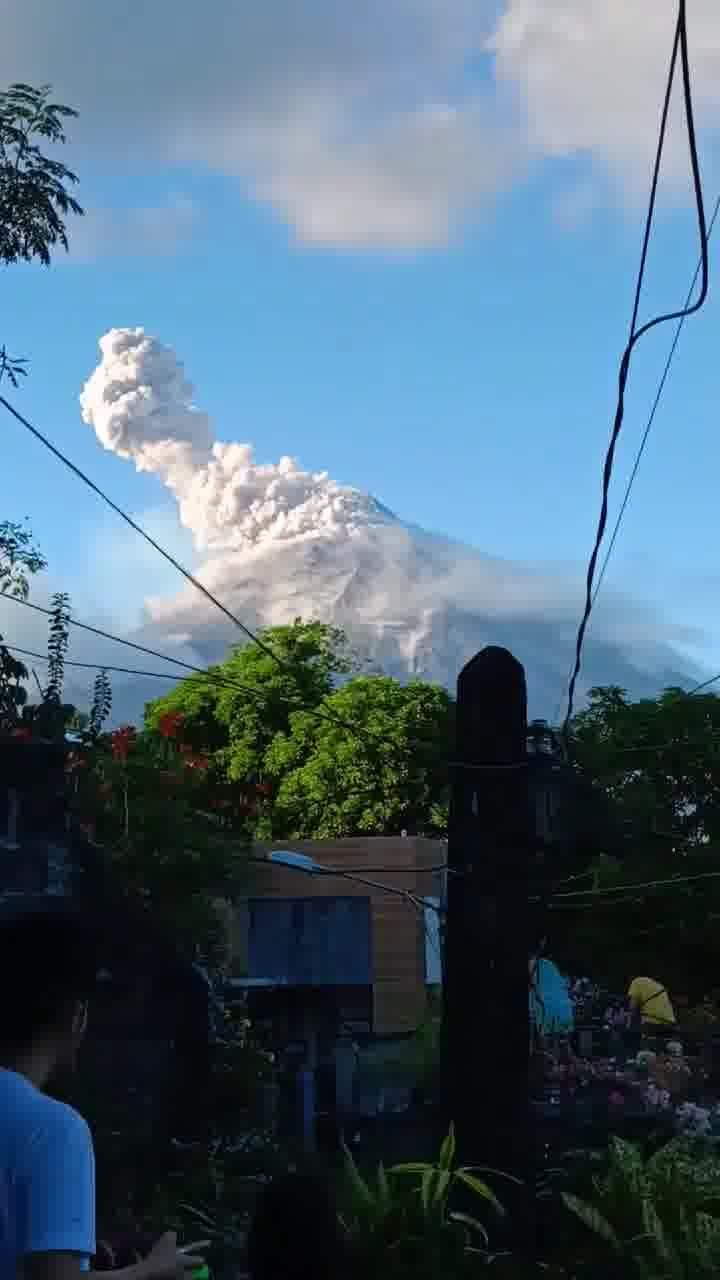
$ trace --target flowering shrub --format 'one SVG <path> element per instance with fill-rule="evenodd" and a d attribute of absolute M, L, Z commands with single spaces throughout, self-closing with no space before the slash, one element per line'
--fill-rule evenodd
<path fill-rule="evenodd" d="M 663 1054 L 643 1049 L 634 1060 L 623 1063 L 609 1058 L 587 1059 L 574 1055 L 566 1047 L 560 1052 L 547 1050 L 537 1061 L 551 1100 L 557 1103 L 564 1099 L 567 1104 L 581 1100 L 585 1091 L 591 1091 L 597 1100 L 604 1096 L 609 1107 L 618 1113 L 623 1109 L 669 1121 L 678 1135 L 692 1137 L 720 1137 L 720 1102 L 700 1103 L 691 1099 L 705 1097 L 708 1088 L 706 1072 L 698 1065 L 687 1061 L 680 1045 L 671 1042 Z"/>

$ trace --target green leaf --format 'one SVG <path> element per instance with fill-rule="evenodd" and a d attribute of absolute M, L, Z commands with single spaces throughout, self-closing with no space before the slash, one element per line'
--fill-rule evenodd
<path fill-rule="evenodd" d="M 482 1223 L 472 1216 L 460 1211 L 454 1211 L 449 1214 L 450 1221 L 456 1222 L 466 1226 L 474 1233 L 480 1236 L 486 1245 L 488 1242 L 488 1234 L 486 1229 Z"/>
<path fill-rule="evenodd" d="M 386 1210 L 390 1207 L 392 1199 L 391 1190 L 389 1180 L 383 1163 L 381 1162 L 378 1167 L 377 1176 L 378 1189 L 380 1205 Z"/>
<path fill-rule="evenodd" d="M 375 1205 L 375 1199 L 370 1188 L 361 1174 L 349 1148 L 343 1144 L 343 1149 L 345 1161 L 345 1172 L 352 1189 L 362 1203 L 369 1207 Z"/>
<path fill-rule="evenodd" d="M 469 1172 L 465 1169 L 461 1169 L 455 1174 L 456 1179 L 475 1192 L 481 1198 L 489 1203 L 499 1215 L 504 1215 L 505 1211 L 501 1203 L 486 1183 Z"/>
<path fill-rule="evenodd" d="M 621 1243 L 611 1225 L 597 1209 L 569 1193 L 563 1193 L 562 1198 L 564 1204 L 592 1233 L 602 1239 L 617 1251 L 621 1251 Z"/>
<path fill-rule="evenodd" d="M 448 1133 L 441 1146 L 439 1158 L 439 1165 L 441 1169 L 449 1171 L 454 1165 L 456 1150 L 456 1142 L 454 1125 L 451 1123 Z"/>

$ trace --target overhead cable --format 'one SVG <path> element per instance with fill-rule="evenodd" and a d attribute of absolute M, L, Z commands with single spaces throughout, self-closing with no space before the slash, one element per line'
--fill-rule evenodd
<path fill-rule="evenodd" d="M 646 218 L 629 335 L 619 368 L 617 404 L 612 431 L 603 467 L 601 508 L 595 540 L 587 571 L 584 611 L 577 632 L 574 663 L 568 687 L 567 708 L 563 730 L 567 742 L 574 709 L 575 690 L 582 664 L 582 649 L 595 598 L 595 574 L 608 520 L 609 493 L 617 444 L 624 418 L 625 395 L 632 354 L 641 338 L 658 325 L 687 318 L 699 310 L 705 302 L 708 289 L 708 237 L 696 140 L 687 36 L 686 0 L 680 0 L 662 112 L 648 208 Z M 654 215 L 672 91 L 679 54 L 688 140 L 701 250 L 700 290 L 696 301 L 676 311 L 660 315 L 638 327 L 639 309 Z"/>

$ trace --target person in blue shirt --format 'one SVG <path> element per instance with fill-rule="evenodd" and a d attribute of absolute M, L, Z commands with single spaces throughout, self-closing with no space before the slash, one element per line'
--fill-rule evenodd
<path fill-rule="evenodd" d="M 570 994 L 569 984 L 555 964 L 544 955 L 545 940 L 530 958 L 529 969 L 529 999 L 531 1026 L 542 1035 L 570 1035 L 574 1029 L 574 1008 Z"/>
<path fill-rule="evenodd" d="M 48 899 L 42 907 L 22 908 L 0 920 L 0 1280 L 79 1280 L 95 1253 L 95 1165 L 92 1139 L 86 1122 L 74 1109 L 43 1092 L 58 1068 L 73 1067 L 85 1032 L 98 967 L 91 935 L 60 900 Z M 114 1274 L 124 1280 L 173 1280 L 202 1265 L 202 1259 L 178 1248 L 175 1233 L 165 1233 L 144 1261 Z"/>

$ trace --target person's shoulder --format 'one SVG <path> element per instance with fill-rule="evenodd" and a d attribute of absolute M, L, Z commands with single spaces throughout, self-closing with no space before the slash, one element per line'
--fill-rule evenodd
<path fill-rule="evenodd" d="M 29 1141 L 57 1140 L 85 1144 L 91 1141 L 89 1128 L 85 1120 L 74 1107 L 42 1092 L 29 1082 L 20 1077 L 0 1079 L 3 1102 L 9 1102 L 12 1094 L 12 1112 L 16 1128 L 23 1129 Z M 7 1073 L 1 1073 L 4 1078 Z"/>
<path fill-rule="evenodd" d="M 89 1126 L 80 1113 L 72 1105 L 40 1093 L 41 1104 L 36 1111 L 37 1128 L 49 1137 L 56 1138 L 82 1146 L 91 1145 L 92 1141 Z"/>

